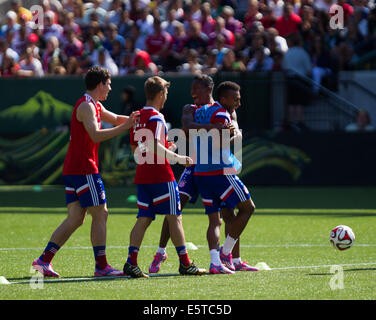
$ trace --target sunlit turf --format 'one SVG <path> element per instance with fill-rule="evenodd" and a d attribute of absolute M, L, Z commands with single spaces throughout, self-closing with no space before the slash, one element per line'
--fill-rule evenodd
<path fill-rule="evenodd" d="M 167 249 L 169 258 L 162 266 L 159 277 L 144 279 L 114 279 L 96 282 L 92 277 L 94 272 L 94 257 L 90 241 L 90 229 L 91 217 L 87 216 L 84 225 L 75 232 L 53 260 L 54 268 L 62 277 L 60 282 L 44 282 L 42 288 L 34 289 L 29 280 L 33 275 L 30 271 L 31 261 L 40 255 L 52 232 L 65 217 L 65 209 L 61 202 L 61 189 L 43 191 L 0 190 L 1 205 L 0 210 L 0 276 L 4 276 L 12 284 L 0 286 L 0 300 L 17 299 L 41 299 L 45 300 L 68 299 L 177 300 L 220 300 L 224 299 L 247 300 L 256 299 L 269 300 L 341 300 L 346 299 L 353 300 L 376 299 L 376 251 L 375 228 L 376 206 L 372 206 L 372 198 L 361 207 L 359 197 L 350 204 L 349 195 L 367 194 L 368 188 L 363 193 L 355 188 L 350 191 L 339 188 L 338 194 L 332 189 L 319 190 L 311 189 L 306 194 L 307 201 L 293 197 L 287 202 L 288 190 L 282 188 L 255 190 L 254 199 L 258 206 L 240 240 L 242 258 L 252 264 L 265 261 L 273 270 L 256 272 L 239 272 L 234 275 L 205 275 L 198 277 L 183 277 L 178 275 L 178 259 L 171 241 Z M 127 253 L 130 232 L 136 220 L 136 209 L 134 204 L 125 201 L 127 195 L 134 191 L 114 190 L 108 191 L 110 212 L 108 221 L 107 252 L 108 261 L 116 268 L 122 269 Z M 188 207 L 183 214 L 183 222 L 187 241 L 196 245 L 198 249 L 189 251 L 189 255 L 199 267 L 209 268 L 210 259 L 206 240 L 207 218 L 198 204 Z M 139 265 L 146 272 L 158 245 L 162 217 L 158 216 L 147 231 L 139 255 Z M 351 249 L 341 252 L 334 250 L 329 243 L 329 231 L 338 224 L 350 225 L 356 235 L 356 241 Z M 291 194 L 305 194 L 299 189 L 290 189 Z M 331 266 L 340 266 L 344 274 L 339 274 Z M 221 244 L 225 238 L 222 229 Z M 330 287 L 335 282 L 337 287 Z"/>

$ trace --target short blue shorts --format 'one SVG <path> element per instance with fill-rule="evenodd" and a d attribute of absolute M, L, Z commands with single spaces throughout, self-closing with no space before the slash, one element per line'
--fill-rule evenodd
<path fill-rule="evenodd" d="M 137 187 L 137 205 L 139 209 L 137 217 L 149 217 L 154 220 L 156 214 L 173 215 L 181 215 L 181 207 L 178 186 L 175 180 L 170 182 L 153 184 L 138 184 Z"/>
<path fill-rule="evenodd" d="M 65 186 L 66 204 L 79 200 L 81 207 L 85 208 L 93 206 L 97 206 L 103 204 L 107 202 L 106 197 L 104 186 L 101 178 L 99 174 L 91 174 L 87 175 L 63 175 L 63 179 Z"/>
<path fill-rule="evenodd" d="M 198 189 L 195 183 L 194 177 L 193 175 L 195 166 L 191 166 L 185 168 L 181 176 L 178 185 L 179 189 L 179 193 L 187 195 L 189 198 L 189 202 L 192 203 L 196 203 L 199 193 Z"/>
<path fill-rule="evenodd" d="M 223 207 L 227 208 L 234 209 L 238 203 L 243 202 L 251 198 L 248 189 L 236 175 L 224 175 L 202 176 L 195 175 L 194 178 L 196 184 L 199 190 L 205 209 L 205 213 L 209 214 L 220 211 Z"/>

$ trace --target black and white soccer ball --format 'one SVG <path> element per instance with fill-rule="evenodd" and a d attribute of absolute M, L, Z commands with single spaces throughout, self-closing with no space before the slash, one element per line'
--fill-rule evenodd
<path fill-rule="evenodd" d="M 348 249 L 354 244 L 355 239 L 355 235 L 352 229 L 349 227 L 345 225 L 339 225 L 337 226 L 331 230 L 330 235 L 330 242 L 334 248 L 335 248 L 341 251 Z"/>

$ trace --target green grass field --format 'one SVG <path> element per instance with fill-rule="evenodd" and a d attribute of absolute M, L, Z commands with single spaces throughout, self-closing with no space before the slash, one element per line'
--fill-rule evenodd
<path fill-rule="evenodd" d="M 58 253 L 53 261 L 54 269 L 63 276 L 58 280 L 44 281 L 39 287 L 29 281 L 33 275 L 30 271 L 31 261 L 40 255 L 52 232 L 65 217 L 64 196 L 62 187 L 5 187 L 0 187 L 0 276 L 4 276 L 12 284 L 0 285 L 0 300 L 106 299 L 111 300 L 251 300 L 372 300 L 376 299 L 376 248 L 375 227 L 376 217 L 375 188 L 345 187 L 273 187 L 249 187 L 257 208 L 241 238 L 241 257 L 253 264 L 265 261 L 273 270 L 254 272 L 239 272 L 234 275 L 205 275 L 198 277 L 183 277 L 178 275 L 178 259 L 171 241 L 168 248 L 169 259 L 162 265 L 160 276 L 147 279 L 119 279 L 97 280 L 93 278 L 94 262 L 90 241 L 90 216 Z M 126 258 L 130 231 L 135 222 L 136 210 L 135 204 L 126 201 L 127 196 L 135 193 L 134 189 L 107 188 L 110 216 L 108 222 L 107 254 L 109 263 L 121 270 Z M 183 220 L 187 242 L 191 242 L 199 248 L 188 252 L 190 256 L 200 267 L 209 268 L 210 259 L 206 239 L 207 218 L 203 213 L 199 203 L 195 206 L 189 205 L 183 213 Z M 162 217 L 157 217 L 146 233 L 139 255 L 139 265 L 146 272 L 158 245 Z M 335 250 L 330 246 L 328 237 L 331 229 L 340 223 L 352 227 L 356 235 L 356 241 L 351 249 L 341 252 Z M 341 266 L 343 273 L 334 272 L 331 266 Z M 330 288 L 333 283 L 341 288 Z M 221 243 L 225 237 L 222 232 Z"/>

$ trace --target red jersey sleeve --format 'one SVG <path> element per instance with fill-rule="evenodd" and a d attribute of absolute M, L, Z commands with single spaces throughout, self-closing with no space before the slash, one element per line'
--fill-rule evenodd
<path fill-rule="evenodd" d="M 231 121 L 231 117 L 229 113 L 224 108 L 220 108 L 214 112 L 211 118 L 210 122 L 213 123 L 221 123 L 225 125 L 230 123 Z"/>

